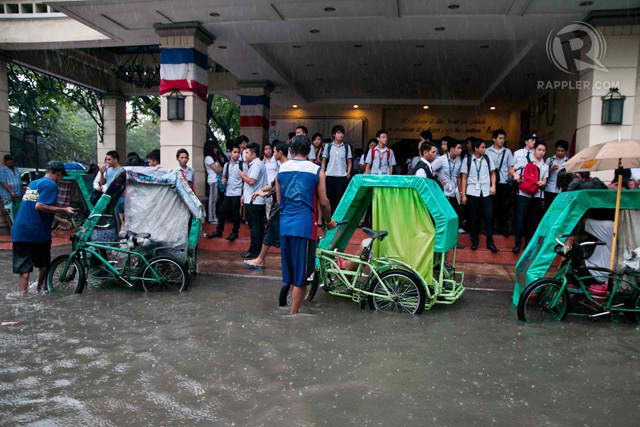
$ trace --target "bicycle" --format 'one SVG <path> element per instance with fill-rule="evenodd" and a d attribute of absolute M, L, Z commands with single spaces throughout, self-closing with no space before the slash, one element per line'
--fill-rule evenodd
<path fill-rule="evenodd" d="M 559 239 L 572 237 L 566 234 L 555 237 L 558 244 L 554 247 L 554 252 L 564 258 L 556 273 L 551 277 L 536 280 L 527 286 L 519 298 L 517 312 L 519 320 L 530 322 L 541 322 L 547 320 L 564 320 L 568 314 L 596 318 L 610 314 L 626 313 L 636 322 L 640 321 L 640 287 L 634 282 L 624 279 L 624 273 L 633 277 L 640 277 L 640 273 L 628 269 L 621 273 L 606 268 L 586 266 L 584 252 L 584 248 L 589 246 L 606 245 L 606 243 L 598 241 L 589 241 L 568 246 Z M 576 307 L 586 311 L 586 313 L 572 312 L 568 309 Z M 600 283 L 597 279 L 606 279 L 606 290 Z M 590 271 L 603 274 L 594 274 Z"/>
<path fill-rule="evenodd" d="M 367 302 L 371 310 L 387 312 L 397 312 L 413 314 L 420 314 L 424 310 L 426 300 L 432 301 L 434 299 L 429 289 L 414 269 L 407 264 L 389 257 L 377 258 L 372 257 L 373 244 L 377 240 L 382 241 L 389 233 L 385 231 L 378 231 L 364 227 L 360 227 L 371 240 L 364 246 L 361 255 L 356 255 L 316 248 L 316 268 L 307 290 L 305 301 L 312 301 L 320 287 L 326 292 L 332 295 L 350 298 L 364 308 Z M 284 285 L 281 289 L 280 296 L 280 306 L 286 305 L 289 292 L 288 286 Z M 355 270 L 348 270 L 341 267 L 346 260 L 356 266 Z M 343 221 L 336 224 L 340 226 L 346 224 L 350 221 Z"/>
<path fill-rule="evenodd" d="M 100 280 L 115 279 L 129 288 L 136 288 L 139 283 L 146 292 L 169 290 L 181 292 L 189 288 L 190 276 L 181 261 L 169 255 L 162 255 L 163 246 L 151 241 L 149 233 L 138 233 L 128 232 L 126 240 L 115 242 L 93 242 L 88 240 L 94 228 L 102 228 L 110 226 L 96 225 L 99 220 L 111 216 L 93 212 L 72 237 L 72 252 L 67 255 L 61 255 L 53 260 L 47 278 L 47 288 L 52 295 L 67 295 L 73 293 L 82 293 L 87 283 L 87 276 Z M 93 211 L 102 212 L 111 198 L 104 194 Z M 124 260 L 110 260 L 105 256 L 106 251 L 123 254 Z M 121 261 L 121 266 L 116 264 Z"/>

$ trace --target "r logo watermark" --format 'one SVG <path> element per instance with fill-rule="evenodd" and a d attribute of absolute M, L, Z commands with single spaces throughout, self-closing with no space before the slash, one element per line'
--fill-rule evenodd
<path fill-rule="evenodd" d="M 584 22 L 573 22 L 557 30 L 552 30 L 547 37 L 546 46 L 547 55 L 550 61 L 559 69 L 566 73 L 573 74 L 577 74 L 582 71 L 592 69 L 606 72 L 607 70 L 601 62 L 605 56 L 606 52 L 606 42 L 602 33 L 592 25 Z"/>

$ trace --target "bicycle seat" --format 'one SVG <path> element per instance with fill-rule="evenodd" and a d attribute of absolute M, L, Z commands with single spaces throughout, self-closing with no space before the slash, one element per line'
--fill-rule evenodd
<path fill-rule="evenodd" d="M 388 235 L 388 231 L 379 231 L 373 230 L 369 228 L 364 227 L 362 228 L 363 232 L 373 239 L 377 239 L 381 241 Z"/>

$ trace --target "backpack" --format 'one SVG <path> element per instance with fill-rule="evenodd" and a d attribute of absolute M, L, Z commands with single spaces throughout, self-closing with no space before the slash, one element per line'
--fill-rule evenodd
<path fill-rule="evenodd" d="M 371 157 L 372 165 L 375 158 L 375 150 L 376 146 L 373 146 L 371 150 Z M 388 164 L 390 160 L 390 156 L 391 150 L 389 149 L 388 148 L 386 152 L 387 156 L 387 164 Z"/>
<path fill-rule="evenodd" d="M 351 151 L 352 154 L 351 147 L 348 143 L 342 143 L 345 147 L 345 167 L 348 171 L 348 155 Z M 332 141 L 331 143 L 329 143 L 326 149 L 327 155 L 326 160 L 327 158 L 327 166 L 328 168 L 330 158 L 331 150 L 333 143 Z"/>
<path fill-rule="evenodd" d="M 540 175 L 540 171 L 534 162 L 530 161 L 529 155 L 527 155 L 528 162 L 523 171 L 521 181 L 518 186 L 519 190 L 526 194 L 533 196 L 537 193 L 540 189 L 537 184 L 539 180 Z"/>

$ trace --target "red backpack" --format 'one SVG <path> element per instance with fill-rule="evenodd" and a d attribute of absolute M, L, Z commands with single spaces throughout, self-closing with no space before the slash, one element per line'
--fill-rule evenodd
<path fill-rule="evenodd" d="M 526 194 L 533 196 L 537 193 L 540 189 L 537 184 L 539 180 L 540 173 L 539 169 L 534 162 L 529 161 L 525 167 L 522 173 L 521 181 L 519 184 L 519 190 Z M 526 160 L 529 160 L 528 155 Z"/>
<path fill-rule="evenodd" d="M 375 146 L 371 148 L 371 163 L 373 166 L 373 162 L 375 158 L 375 150 L 376 146 Z M 389 163 L 390 157 L 390 149 L 388 149 L 386 150 L 387 160 L 387 164 Z M 380 157 L 380 161 L 381 163 L 381 159 Z"/>

